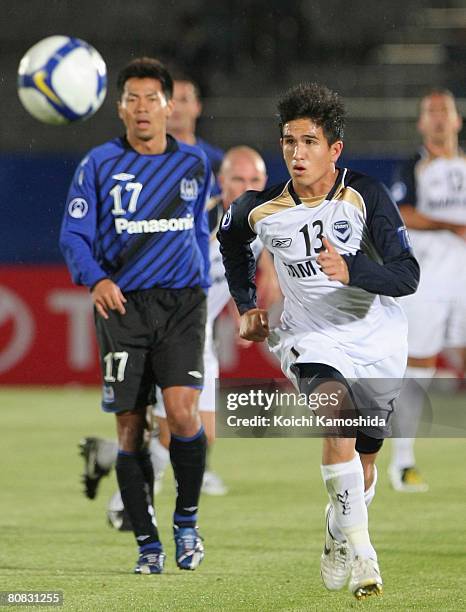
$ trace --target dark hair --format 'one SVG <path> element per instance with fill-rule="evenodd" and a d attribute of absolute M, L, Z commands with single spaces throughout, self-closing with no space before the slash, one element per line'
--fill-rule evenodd
<path fill-rule="evenodd" d="M 287 90 L 278 102 L 279 124 L 280 132 L 282 136 L 284 124 L 295 119 L 308 118 L 321 128 L 329 144 L 332 144 L 338 140 L 343 140 L 345 123 L 345 111 L 344 106 L 337 93 L 332 91 L 325 86 L 315 83 L 302 83 Z"/>
<path fill-rule="evenodd" d="M 163 92 L 168 101 L 172 98 L 173 92 L 173 80 L 170 74 L 163 64 L 159 60 L 148 57 L 142 57 L 133 60 L 126 65 L 119 73 L 117 79 L 117 87 L 120 100 L 123 93 L 126 81 L 132 78 L 152 78 L 158 80 L 161 84 Z"/>
<path fill-rule="evenodd" d="M 172 75 L 173 81 L 184 82 L 188 83 L 192 85 L 197 100 L 200 101 L 202 97 L 199 85 L 188 75 L 182 72 L 172 71 Z"/>

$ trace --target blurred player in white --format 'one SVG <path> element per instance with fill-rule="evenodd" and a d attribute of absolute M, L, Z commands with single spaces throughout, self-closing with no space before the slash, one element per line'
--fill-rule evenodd
<path fill-rule="evenodd" d="M 438 354 L 445 348 L 456 348 L 464 351 L 466 340 L 466 158 L 459 146 L 458 136 L 462 126 L 462 119 L 458 112 L 454 96 L 448 90 L 433 90 L 421 99 L 418 128 L 424 142 L 414 158 L 399 167 L 391 192 L 397 202 L 406 225 L 409 229 L 414 251 L 421 267 L 421 280 L 417 293 L 402 299 L 401 304 L 408 318 L 409 326 L 408 340 L 409 354 L 405 385 L 400 398 L 396 419 L 400 437 L 393 439 L 392 456 L 389 474 L 392 485 L 397 490 L 407 492 L 422 492 L 428 489 L 417 468 L 414 453 L 414 442 L 427 389 L 435 372 Z"/>
<path fill-rule="evenodd" d="M 245 339 L 261 342 L 268 338 L 271 349 L 281 361 L 282 370 L 302 394 L 333 393 L 339 398 L 336 415 L 342 415 L 350 406 L 361 416 L 378 417 L 341 438 L 341 432 L 333 431 L 323 439 L 321 472 L 330 500 L 326 513 L 325 544 L 321 559 L 321 575 L 327 589 L 338 590 L 346 585 L 358 600 L 383 591 L 376 552 L 369 536 L 367 507 L 374 497 L 377 474 L 374 463 L 377 453 L 389 431 L 389 420 L 401 385 L 407 358 L 407 323 L 400 306 L 394 298 L 415 291 L 419 277 L 419 267 L 410 249 L 406 231 L 396 206 L 385 188 L 374 180 L 336 165 L 343 148 L 344 108 L 338 96 L 323 86 L 314 83 L 299 85 L 286 92 L 278 106 L 283 154 L 291 180 L 259 192 L 248 192 L 233 203 L 224 218 L 218 235 L 230 290 L 241 315 L 240 334 Z M 249 245 L 257 235 L 272 254 L 284 300 L 280 327 L 270 331 L 267 310 L 257 307 L 254 283 L 255 262 Z M 364 401 L 358 396 L 364 387 Z"/>

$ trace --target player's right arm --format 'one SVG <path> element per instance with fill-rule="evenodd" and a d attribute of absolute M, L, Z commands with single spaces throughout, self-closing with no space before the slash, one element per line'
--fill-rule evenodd
<path fill-rule="evenodd" d="M 240 336 L 245 339 L 260 342 L 264 340 L 269 334 L 267 311 L 257 308 L 256 301 L 256 287 L 255 282 L 256 262 L 250 244 L 257 235 L 251 228 L 248 221 L 249 214 L 256 205 L 256 192 L 246 192 L 237 200 L 233 202 L 223 217 L 217 237 L 220 243 L 220 247 L 230 292 L 240 313 Z"/>
<path fill-rule="evenodd" d="M 415 174 L 414 170 L 417 159 L 399 165 L 395 174 L 395 179 L 392 186 L 392 194 L 399 208 L 402 217 L 405 224 L 408 229 L 423 230 L 447 230 L 466 238 L 466 225 L 445 222 L 433 219 L 421 213 L 416 207 L 417 196 Z"/>
<path fill-rule="evenodd" d="M 97 228 L 97 204 L 98 198 L 97 191 L 95 162 L 91 154 L 84 159 L 77 168 L 68 193 L 65 210 L 60 233 L 60 246 L 73 280 L 77 284 L 89 287 L 93 301 L 99 314 L 108 319 L 108 310 L 116 310 L 122 314 L 125 313 L 124 305 L 125 299 L 119 287 L 110 279 L 95 258 L 95 244 Z"/>

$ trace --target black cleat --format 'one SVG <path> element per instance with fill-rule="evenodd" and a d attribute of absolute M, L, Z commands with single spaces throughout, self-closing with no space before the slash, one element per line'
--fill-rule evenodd
<path fill-rule="evenodd" d="M 101 468 L 97 462 L 97 449 L 100 441 L 99 438 L 87 437 L 82 440 L 79 444 L 80 453 L 84 460 L 84 472 L 82 476 L 82 480 L 84 485 L 84 493 L 87 498 L 92 499 L 96 497 L 98 485 L 102 477 L 109 475 L 110 470 Z"/>

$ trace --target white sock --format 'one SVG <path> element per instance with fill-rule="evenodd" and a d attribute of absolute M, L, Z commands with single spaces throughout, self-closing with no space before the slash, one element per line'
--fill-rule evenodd
<path fill-rule="evenodd" d="M 369 487 L 364 493 L 364 497 L 366 508 L 368 508 L 372 501 L 375 495 L 375 492 L 378 475 L 377 470 L 377 468 L 374 464 L 373 468 L 374 472 L 374 476 L 373 481 Z"/>
<path fill-rule="evenodd" d="M 322 475 L 333 507 L 332 512 L 344 540 L 348 541 L 355 555 L 364 558 L 371 558 L 377 561 L 377 555 L 371 543 L 368 530 L 368 515 L 364 497 L 364 481 L 362 465 L 358 453 L 352 460 L 347 462 L 321 466 Z"/>
<path fill-rule="evenodd" d="M 118 451 L 118 445 L 117 441 L 100 439 L 97 445 L 96 459 L 98 464 L 102 469 L 106 470 L 110 470 L 115 464 L 117 459 Z"/>
<path fill-rule="evenodd" d="M 154 472 L 154 477 L 155 481 L 160 480 L 163 476 L 165 470 L 170 460 L 169 450 L 162 445 L 157 437 L 153 437 L 150 442 L 149 450 Z"/>
<path fill-rule="evenodd" d="M 414 446 L 415 438 L 418 428 L 428 387 L 435 372 L 435 368 L 407 367 L 404 384 L 397 402 L 397 406 L 393 422 L 394 431 L 398 437 L 393 438 L 392 445 L 392 455 L 391 466 L 401 470 L 415 465 Z"/>
<path fill-rule="evenodd" d="M 332 504 L 329 516 L 329 529 L 331 534 L 336 540 L 343 541 L 346 539 L 340 528 L 337 522 L 334 509 Z M 375 496 L 375 492 L 378 476 L 377 468 L 374 464 L 374 477 L 373 481 L 369 487 L 364 493 L 364 500 L 367 509 Z"/>

